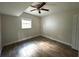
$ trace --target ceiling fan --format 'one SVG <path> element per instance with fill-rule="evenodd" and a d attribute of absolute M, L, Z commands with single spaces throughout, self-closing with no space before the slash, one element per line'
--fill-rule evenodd
<path fill-rule="evenodd" d="M 46 6 L 46 2 L 39 2 L 39 3 L 35 5 L 32 5 L 30 6 L 36 9 L 31 10 L 31 12 L 37 10 L 38 10 L 39 15 L 40 14 L 42 9 L 44 11 L 49 11 L 49 9 L 46 9 L 42 8 L 45 4 Z"/>

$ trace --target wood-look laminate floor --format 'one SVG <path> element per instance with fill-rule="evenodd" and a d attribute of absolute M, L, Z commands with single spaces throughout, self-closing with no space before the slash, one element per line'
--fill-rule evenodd
<path fill-rule="evenodd" d="M 2 57 L 74 57 L 78 56 L 78 52 L 74 50 L 70 47 L 66 45 L 60 43 L 47 38 L 39 36 L 40 37 L 37 37 L 30 39 L 17 43 L 9 45 L 4 47 L 2 51 Z"/>

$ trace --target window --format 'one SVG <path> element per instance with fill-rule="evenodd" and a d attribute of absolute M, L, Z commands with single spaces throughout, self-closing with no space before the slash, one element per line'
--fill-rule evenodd
<path fill-rule="evenodd" d="M 22 19 L 22 29 L 32 28 L 32 21 L 28 19 Z"/>

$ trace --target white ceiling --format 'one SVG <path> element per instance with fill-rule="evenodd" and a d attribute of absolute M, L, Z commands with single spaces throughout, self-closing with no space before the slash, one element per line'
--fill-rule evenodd
<path fill-rule="evenodd" d="M 0 2 L 0 12 L 1 14 L 5 14 L 9 15 L 18 16 L 22 14 L 27 7 L 31 4 L 32 4 L 32 2 L 28 3 L 29 2 Z"/>
<path fill-rule="evenodd" d="M 46 2 L 48 3 L 44 6 L 42 7 L 45 8 L 49 9 L 49 12 L 45 11 L 41 11 L 41 14 L 39 14 L 37 10 L 35 11 L 30 12 L 30 10 L 33 10 L 34 8 L 29 6 L 24 12 L 34 15 L 39 16 L 44 16 L 49 14 L 54 13 L 62 12 L 69 11 L 77 9 L 79 9 L 79 3 L 77 2 Z"/>
<path fill-rule="evenodd" d="M 79 9 L 79 3 L 77 2 L 47 2 L 47 4 L 42 8 L 46 8 L 49 9 L 49 12 L 45 11 L 41 11 L 41 14 L 39 14 L 37 10 L 32 12 L 29 11 L 35 8 L 33 8 L 29 6 L 33 3 L 31 2 L 0 2 L 0 13 L 3 14 L 11 15 L 18 16 L 22 14 L 24 12 L 34 15 L 39 16 L 43 16 L 53 13 L 61 12 L 74 10 L 75 9 Z M 35 4 L 34 2 L 33 4 Z"/>

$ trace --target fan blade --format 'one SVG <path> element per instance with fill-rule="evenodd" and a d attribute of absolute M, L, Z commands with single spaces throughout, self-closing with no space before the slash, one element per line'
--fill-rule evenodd
<path fill-rule="evenodd" d="M 40 3 L 40 5 L 38 7 L 38 9 L 42 7 L 47 3 L 45 2 L 44 2 Z"/>
<path fill-rule="evenodd" d="M 32 11 L 31 9 L 31 12 L 36 10 L 37 9 L 33 9 Z"/>
<path fill-rule="evenodd" d="M 39 3 L 36 5 L 35 6 L 31 5 L 31 7 L 39 9 L 45 5 L 46 3 L 47 2 L 43 2 Z"/>
<path fill-rule="evenodd" d="M 32 6 L 31 4 L 31 7 L 36 8 L 38 7 L 36 6 Z"/>
<path fill-rule="evenodd" d="M 48 11 L 49 11 L 49 9 L 45 9 L 41 8 L 41 10 Z"/>

